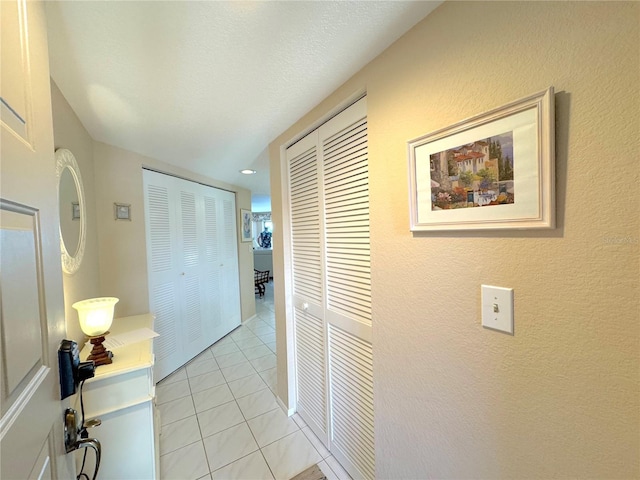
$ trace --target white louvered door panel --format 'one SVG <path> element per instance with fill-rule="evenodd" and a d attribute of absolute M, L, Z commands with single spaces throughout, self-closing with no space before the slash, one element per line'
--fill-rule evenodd
<path fill-rule="evenodd" d="M 297 407 L 298 412 L 318 437 L 328 443 L 326 387 L 327 370 L 326 355 L 326 331 L 324 321 L 323 291 L 322 224 L 320 193 L 320 174 L 318 169 L 317 148 L 317 131 L 287 149 L 287 157 L 289 177 L 290 212 L 292 256 L 296 361 Z"/>
<path fill-rule="evenodd" d="M 366 117 L 323 140 L 326 248 L 327 266 L 327 301 L 329 310 L 347 318 L 366 324 L 371 326 L 371 297 L 368 180 L 367 130 Z"/>
<path fill-rule="evenodd" d="M 296 307 L 294 314 L 296 337 L 296 358 L 297 372 L 298 412 L 314 430 L 318 429 L 325 438 L 327 434 L 327 419 L 326 388 L 326 364 L 324 342 L 324 328 L 323 321 L 304 310 Z"/>
<path fill-rule="evenodd" d="M 220 266 L 222 293 L 222 322 L 225 334 L 240 325 L 241 321 L 237 243 L 235 194 L 230 192 L 218 191 L 221 199 L 219 203 L 219 216 L 222 220 L 222 226 L 220 240 L 222 257 Z"/>
<path fill-rule="evenodd" d="M 201 301 L 203 297 L 202 286 L 205 276 L 201 260 L 200 244 L 202 237 L 200 231 L 198 205 L 200 199 L 198 192 L 200 186 L 191 182 L 175 179 L 174 183 L 178 188 L 178 202 L 179 234 L 180 270 L 179 279 L 181 283 L 183 308 L 183 322 L 182 341 L 184 346 L 185 356 L 184 361 L 188 360 L 191 352 L 199 353 L 209 345 L 203 326 L 203 305 Z"/>
<path fill-rule="evenodd" d="M 329 344 L 331 387 L 331 420 L 332 426 L 331 451 L 353 478 L 373 479 L 375 474 L 374 445 L 373 384 L 373 355 L 371 343 L 358 338 L 336 327 L 329 325 Z"/>
<path fill-rule="evenodd" d="M 156 358 L 155 376 L 160 379 L 172 372 L 172 365 L 179 365 L 183 357 L 183 352 L 180 336 L 181 323 L 180 290 L 176 275 L 177 263 L 173 252 L 177 247 L 177 220 L 175 212 L 172 207 L 174 199 L 171 177 L 161 176 L 151 176 L 144 170 L 145 213 L 147 250 L 147 256 L 150 302 L 149 308 L 155 315 L 154 327 L 160 336 L 154 340 L 154 351 Z"/>
<path fill-rule="evenodd" d="M 319 128 L 323 176 L 326 270 L 325 268 L 326 301 L 325 317 L 328 325 L 328 338 L 330 433 L 330 450 L 353 478 L 371 479 L 375 475 L 375 463 L 373 403 L 373 381 L 369 209 L 369 191 L 366 99 L 362 99 Z"/>
<path fill-rule="evenodd" d="M 150 308 L 155 314 L 155 322 L 154 326 L 155 330 L 159 335 L 155 341 L 154 353 L 157 361 L 164 362 L 172 356 L 178 354 L 179 345 L 177 332 L 179 319 L 179 307 L 177 303 L 176 289 L 173 283 L 157 284 L 151 288 L 152 297 L 155 301 Z"/>
<path fill-rule="evenodd" d="M 221 259 L 221 247 L 218 238 L 219 225 L 218 224 L 219 218 L 218 211 L 219 199 L 211 192 L 204 191 L 204 224 L 205 236 L 204 240 L 205 250 L 204 256 L 205 272 L 205 295 L 210 301 L 208 304 L 208 310 L 206 314 L 209 321 L 205 323 L 210 330 L 210 334 L 214 337 L 220 338 L 224 334 L 221 319 L 221 305 L 222 301 L 221 288 L 221 271 L 220 267 Z"/>
<path fill-rule="evenodd" d="M 320 307 L 323 299 L 322 278 L 321 226 L 319 178 L 317 164 L 317 151 L 315 146 L 293 157 L 289 162 L 290 174 L 290 187 L 294 285 L 294 294 L 302 299 L 315 302 Z"/>

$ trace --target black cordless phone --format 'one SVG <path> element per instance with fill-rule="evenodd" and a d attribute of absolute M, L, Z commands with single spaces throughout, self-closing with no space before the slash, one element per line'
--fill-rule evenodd
<path fill-rule="evenodd" d="M 80 362 L 78 346 L 76 342 L 69 340 L 63 340 L 60 345 L 58 353 L 60 377 L 61 399 L 65 398 L 76 393 L 77 388 L 81 381 L 94 377 L 95 366 L 93 361 L 84 362 Z"/>

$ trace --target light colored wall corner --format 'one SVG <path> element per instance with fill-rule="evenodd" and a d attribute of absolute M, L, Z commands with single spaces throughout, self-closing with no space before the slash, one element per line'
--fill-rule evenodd
<path fill-rule="evenodd" d="M 288 234 L 283 230 L 282 181 L 281 177 L 283 172 L 280 167 L 281 145 L 285 140 L 274 142 L 269 145 L 270 169 L 270 183 L 272 212 L 273 236 L 272 258 L 274 285 L 274 305 L 276 324 L 277 397 L 282 404 L 288 409 L 292 401 L 289 397 L 289 364 L 293 354 L 287 347 L 288 328 L 286 320 L 286 301 L 284 293 L 284 278 L 285 272 L 284 263 L 283 236 Z"/>
<path fill-rule="evenodd" d="M 119 297 L 120 301 L 116 306 L 116 316 L 134 315 L 148 312 L 149 307 L 142 168 L 146 167 L 216 187 L 236 192 L 237 209 L 244 208 L 250 209 L 250 191 L 215 180 L 166 163 L 100 142 L 94 142 L 96 198 L 100 257 L 100 280 L 103 294 Z M 252 252 L 239 242 L 240 294 L 243 320 L 255 314 L 255 301 L 253 287 L 253 259 Z M 114 202 L 131 204 L 131 221 L 115 221 L 114 216 Z"/>
<path fill-rule="evenodd" d="M 100 296 L 98 250 L 98 244 L 94 179 L 93 141 L 55 83 L 51 79 L 51 91 L 54 137 L 55 149 L 66 148 L 72 152 L 78 164 L 82 178 L 85 196 L 86 208 L 86 246 L 82 262 L 77 272 L 72 275 L 63 273 L 63 281 L 67 338 L 82 344 L 85 336 L 80 327 L 76 310 L 71 306 L 74 302 L 88 298 Z M 61 215 L 70 213 L 62 210 Z"/>
<path fill-rule="evenodd" d="M 376 458 L 377 478 L 637 478 L 640 474 L 640 385 L 638 381 L 640 288 L 639 142 L 640 134 L 640 3 L 628 2 L 446 2 L 269 145 L 274 224 L 281 224 L 280 146 L 360 88 L 368 88 Z M 551 86 L 556 89 L 556 177 L 558 228 L 552 231 L 461 233 L 413 235 L 409 232 L 407 141 Z M 515 288 L 515 337 L 483 329 L 480 323 L 480 286 L 484 283 Z M 278 341 L 278 393 L 286 405 L 280 381 L 287 376 L 284 336 L 283 242 L 274 241 L 275 300 Z M 481 22 L 483 29 L 464 28 Z"/>

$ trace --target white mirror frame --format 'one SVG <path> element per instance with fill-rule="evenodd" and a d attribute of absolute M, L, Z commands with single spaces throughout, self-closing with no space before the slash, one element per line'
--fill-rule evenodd
<path fill-rule="evenodd" d="M 58 193 L 59 195 L 60 180 L 64 169 L 68 168 L 73 178 L 78 195 L 78 199 L 80 211 L 80 236 L 77 250 L 74 257 L 67 251 L 60 226 L 59 228 L 61 251 L 61 262 L 63 271 L 69 275 L 73 274 L 79 269 L 84 253 L 86 241 L 86 212 L 85 199 L 82 179 L 78 165 L 72 152 L 66 149 L 59 149 L 55 151 L 56 167 L 56 175 L 58 183 Z"/>

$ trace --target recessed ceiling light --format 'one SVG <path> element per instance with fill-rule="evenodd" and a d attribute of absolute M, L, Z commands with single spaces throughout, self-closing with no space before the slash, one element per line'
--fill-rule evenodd
<path fill-rule="evenodd" d="M 256 170 L 248 169 L 242 169 L 244 170 L 240 170 L 240 173 L 247 175 L 251 175 L 256 173 Z"/>

